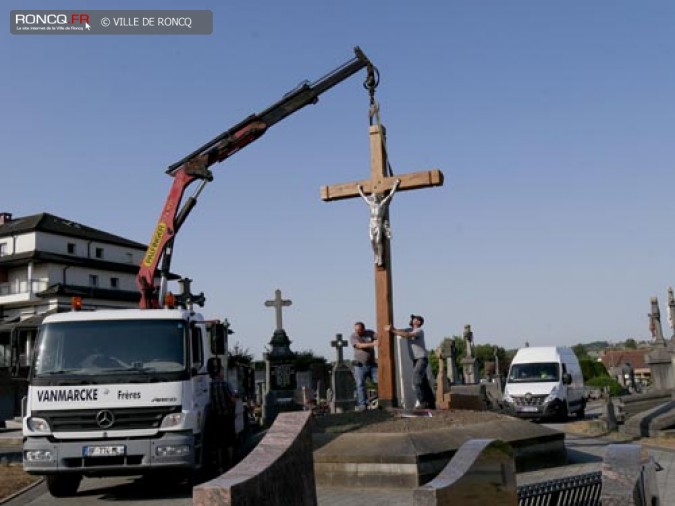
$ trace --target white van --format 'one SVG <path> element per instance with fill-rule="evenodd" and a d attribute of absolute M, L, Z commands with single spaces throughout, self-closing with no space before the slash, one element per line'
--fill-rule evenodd
<path fill-rule="evenodd" d="M 509 412 L 516 416 L 526 418 L 543 418 L 566 419 L 570 414 L 574 413 L 581 418 L 585 413 L 584 383 L 581 369 L 577 357 L 569 347 L 526 347 L 518 350 L 511 364 L 503 396 L 503 400 Z"/>

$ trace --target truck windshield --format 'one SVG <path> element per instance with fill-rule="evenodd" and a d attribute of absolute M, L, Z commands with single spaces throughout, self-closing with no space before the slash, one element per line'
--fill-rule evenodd
<path fill-rule="evenodd" d="M 178 372 L 185 369 L 185 341 L 186 337 L 185 322 L 178 320 L 103 320 L 95 321 L 47 323 L 41 327 L 34 371 L 35 377 L 44 377 L 63 374 L 82 375 L 165 373 Z"/>
<path fill-rule="evenodd" d="M 534 363 L 512 364 L 508 380 L 509 383 L 517 383 L 546 382 L 559 381 L 560 373 L 560 367 L 558 363 Z"/>

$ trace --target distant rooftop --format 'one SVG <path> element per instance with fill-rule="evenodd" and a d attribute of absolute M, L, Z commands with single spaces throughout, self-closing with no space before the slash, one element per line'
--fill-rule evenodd
<path fill-rule="evenodd" d="M 86 239 L 111 244 L 145 250 L 147 245 L 112 234 L 69 220 L 47 213 L 14 218 L 8 213 L 0 213 L 0 238 L 20 234 L 38 231 L 52 233 L 60 235 Z"/>
<path fill-rule="evenodd" d="M 645 360 L 645 356 L 649 350 L 642 349 L 644 350 L 608 350 L 601 354 L 600 359 L 607 369 L 611 367 L 620 367 L 629 364 L 635 369 L 643 369 L 648 367 Z"/>

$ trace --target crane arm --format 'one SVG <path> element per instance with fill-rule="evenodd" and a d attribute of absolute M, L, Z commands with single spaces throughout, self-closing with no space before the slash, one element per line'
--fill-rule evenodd
<path fill-rule="evenodd" d="M 366 84 L 372 85 L 377 79 L 377 71 L 360 48 L 356 46 L 354 58 L 313 83 L 306 82 L 285 95 L 281 100 L 259 113 L 250 116 L 167 168 L 167 172 L 174 180 L 145 254 L 141 262 L 137 278 L 137 285 L 141 295 L 140 308 L 156 308 L 161 306 L 161 289 L 155 286 L 155 274 L 160 261 L 162 261 L 160 272 L 164 284 L 170 268 L 174 237 L 197 202 L 197 198 L 207 183 L 214 179 L 208 167 L 224 160 L 261 137 L 269 128 L 307 105 L 317 103 L 319 95 L 330 89 L 362 69 L 367 68 Z M 200 183 L 194 194 L 181 205 L 185 191 L 190 184 L 198 179 Z"/>

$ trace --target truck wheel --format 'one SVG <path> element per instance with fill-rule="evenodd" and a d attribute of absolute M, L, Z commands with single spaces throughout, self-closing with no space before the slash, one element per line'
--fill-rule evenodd
<path fill-rule="evenodd" d="M 63 475 L 48 475 L 46 479 L 49 492 L 54 497 L 70 497 L 75 495 L 82 479 L 82 475 L 70 474 Z"/>

